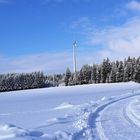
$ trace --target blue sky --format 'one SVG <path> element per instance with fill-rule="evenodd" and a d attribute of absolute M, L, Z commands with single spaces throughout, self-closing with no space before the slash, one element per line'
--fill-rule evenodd
<path fill-rule="evenodd" d="M 139 56 L 140 48 L 140 1 L 138 0 L 19 0 L 0 0 L 0 69 L 0 73 L 15 72 L 27 72 L 39 70 L 49 73 L 54 73 L 64 72 L 67 67 L 72 68 L 72 42 L 76 39 L 78 43 L 77 52 L 77 63 L 79 69 L 84 64 L 100 63 L 102 59 L 108 57 L 113 60 L 118 59 L 122 59 L 128 56 Z"/>

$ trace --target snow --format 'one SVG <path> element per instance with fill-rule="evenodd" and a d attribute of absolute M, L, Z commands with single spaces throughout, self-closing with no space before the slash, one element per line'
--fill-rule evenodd
<path fill-rule="evenodd" d="M 27 135 L 30 135 L 28 134 L 29 132 L 25 130 L 23 130 L 23 129 L 10 124 L 1 124 L 0 127 L 0 140 L 13 138 L 16 137 L 21 137 L 22 136 L 23 137 Z"/>
<path fill-rule="evenodd" d="M 126 83 L 104 84 L 95 84 L 78 86 L 38 89 L 19 91 L 9 92 L 0 94 L 0 140 L 95 140 L 123 140 L 133 140 L 131 139 L 139 140 L 140 138 L 140 84 L 132 82 Z"/>
<path fill-rule="evenodd" d="M 74 107 L 75 106 L 70 103 L 65 102 L 63 103 L 59 106 L 54 108 L 54 110 L 60 110 L 58 109 L 62 110 L 60 109 L 65 109 Z"/>
<path fill-rule="evenodd" d="M 126 112 L 129 119 L 136 125 L 140 128 L 140 100 L 136 99 L 137 100 L 132 100 L 128 105 L 126 109 Z"/>

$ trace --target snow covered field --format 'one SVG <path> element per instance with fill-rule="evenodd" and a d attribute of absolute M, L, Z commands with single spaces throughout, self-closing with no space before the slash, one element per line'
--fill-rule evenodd
<path fill-rule="evenodd" d="M 108 84 L 86 85 L 81 86 L 52 88 L 29 90 L 4 93 L 0 93 L 0 140 L 140 140 L 140 84 L 129 82 L 130 83 Z"/>

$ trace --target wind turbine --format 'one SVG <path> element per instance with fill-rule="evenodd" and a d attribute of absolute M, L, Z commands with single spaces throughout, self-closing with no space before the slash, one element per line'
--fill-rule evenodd
<path fill-rule="evenodd" d="M 76 51 L 77 43 L 78 42 L 74 41 L 73 46 L 73 65 L 74 73 L 76 73 Z"/>

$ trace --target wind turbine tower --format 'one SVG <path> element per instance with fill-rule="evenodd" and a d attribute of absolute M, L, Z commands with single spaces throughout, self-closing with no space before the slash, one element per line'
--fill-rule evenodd
<path fill-rule="evenodd" d="M 73 44 L 73 65 L 74 73 L 76 73 L 76 51 L 77 43 L 76 40 Z"/>

